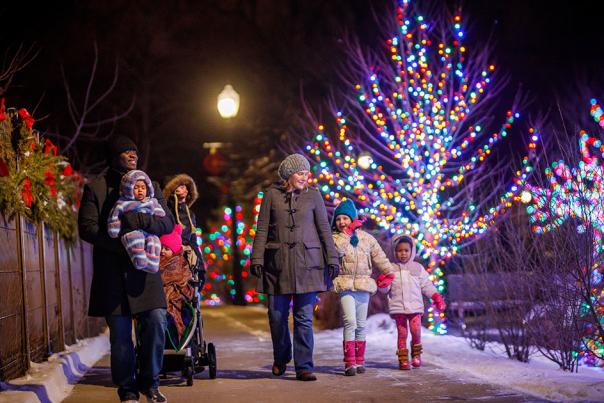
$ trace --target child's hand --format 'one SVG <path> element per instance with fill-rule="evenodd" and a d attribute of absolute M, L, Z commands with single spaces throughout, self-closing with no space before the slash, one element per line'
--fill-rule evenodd
<path fill-rule="evenodd" d="M 443 311 L 446 309 L 446 305 L 441 294 L 437 293 L 434 293 L 431 298 L 434 304 L 438 310 L 442 312 Z"/>
<path fill-rule="evenodd" d="M 394 278 L 394 274 L 380 274 L 377 278 L 376 282 L 378 287 L 381 288 L 385 288 L 389 286 Z"/>

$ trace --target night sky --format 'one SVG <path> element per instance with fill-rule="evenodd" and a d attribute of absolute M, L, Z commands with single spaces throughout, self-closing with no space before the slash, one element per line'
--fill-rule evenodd
<path fill-rule="evenodd" d="M 37 126 L 39 130 L 71 135 L 73 128 L 68 119 L 60 66 L 63 65 L 77 102 L 81 102 L 93 58 L 93 43 L 99 46 L 99 65 L 93 94 L 100 94 L 111 80 L 115 64 L 120 68 L 117 88 L 98 109 L 94 118 L 103 118 L 124 110 L 134 99 L 134 110 L 112 130 L 135 137 L 143 150 L 145 167 L 155 178 L 185 171 L 205 186 L 205 175 L 201 167 L 203 141 L 251 142 L 246 159 L 261 155 L 296 130 L 303 115 L 300 105 L 301 89 L 308 104 L 320 106 L 330 92 L 342 90 L 336 71 L 344 63 L 342 35 L 346 31 L 356 34 L 366 46 L 382 46 L 380 29 L 371 14 L 383 15 L 391 2 L 360 0 L 305 1 L 249 0 L 183 1 L 136 1 L 45 2 L 44 6 L 31 2 L 4 2 L 0 7 L 0 45 L 5 55 L 20 45 L 31 46 L 39 53 L 32 63 L 19 73 L 6 93 L 7 104 L 35 110 L 35 117 L 45 117 Z M 493 57 L 499 72 L 510 77 L 503 104 L 520 88 L 532 101 L 525 113 L 535 115 L 551 110 L 558 98 L 562 103 L 586 103 L 584 88 L 589 88 L 590 96 L 601 96 L 604 77 L 604 43 L 601 39 L 601 20 L 593 1 L 560 2 L 515 0 L 467 0 L 462 7 L 467 23 L 466 40 L 470 48 L 484 45 L 489 39 L 494 48 Z M 228 81 L 241 94 L 241 108 L 237 118 L 228 129 L 215 111 L 216 96 Z M 88 142 L 78 148 L 82 164 L 98 159 L 98 143 Z M 460 2 L 435 1 L 436 6 L 453 8 Z M 209 195 L 201 208 L 210 207 L 215 201 Z M 112 127 L 104 127 L 100 133 L 108 135 Z"/>

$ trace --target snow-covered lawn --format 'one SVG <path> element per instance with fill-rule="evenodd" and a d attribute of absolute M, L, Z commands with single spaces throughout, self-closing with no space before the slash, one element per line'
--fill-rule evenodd
<path fill-rule="evenodd" d="M 438 336 L 423 328 L 422 341 L 424 348 L 423 361 L 432 363 L 452 372 L 461 372 L 478 378 L 484 382 L 503 386 L 549 400 L 563 401 L 574 400 L 604 401 L 604 370 L 580 366 L 578 373 L 567 373 L 559 370 L 557 365 L 541 356 L 533 356 L 528 364 L 508 359 L 502 346 L 497 343 L 489 343 L 485 351 L 481 351 L 471 348 L 464 338 L 449 335 Z M 377 314 L 368 318 L 367 327 L 367 361 L 396 361 L 395 355 L 397 336 L 393 320 L 387 314 Z M 318 332 L 315 339 L 317 343 L 341 343 L 342 329 L 336 329 Z"/>
<path fill-rule="evenodd" d="M 108 331 L 106 333 L 93 338 L 84 339 L 71 346 L 67 346 L 65 351 L 51 355 L 46 363 L 31 363 L 31 367 L 27 374 L 23 377 L 5 382 L 0 382 L 0 402 L 24 402 L 40 403 L 59 402 L 70 393 L 76 383 L 95 362 L 108 353 L 109 349 Z"/>

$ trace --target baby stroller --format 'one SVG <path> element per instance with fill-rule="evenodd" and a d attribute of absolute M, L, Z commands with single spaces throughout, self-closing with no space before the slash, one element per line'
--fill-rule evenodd
<path fill-rule="evenodd" d="M 180 371 L 188 386 L 192 386 L 194 375 L 201 372 L 208 366 L 209 379 L 216 379 L 217 364 L 215 347 L 213 343 L 207 343 L 204 337 L 203 319 L 200 312 L 201 300 L 201 290 L 205 282 L 205 266 L 200 254 L 191 246 L 183 244 L 184 256 L 191 274 L 187 278 L 192 291 L 182 295 L 182 305 L 179 311 L 180 318 L 174 317 L 173 313 L 168 313 L 168 325 L 166 331 L 166 345 L 161 373 L 165 377 L 168 372 Z M 168 296 L 167 283 L 164 288 Z"/>

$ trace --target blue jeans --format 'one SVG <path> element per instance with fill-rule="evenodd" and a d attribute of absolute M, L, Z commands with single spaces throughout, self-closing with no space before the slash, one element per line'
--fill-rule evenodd
<path fill-rule="evenodd" d="M 370 294 L 369 292 L 361 291 L 344 291 L 340 293 L 340 299 L 343 312 L 344 328 L 344 341 L 365 341 L 365 327 L 369 302 Z"/>
<path fill-rule="evenodd" d="M 151 388 L 157 388 L 159 384 L 159 376 L 162 366 L 165 341 L 165 331 L 167 323 L 166 310 L 162 308 L 158 308 L 140 313 L 135 316 L 138 327 L 137 333 L 139 349 L 139 371 L 137 375 L 137 359 L 132 336 L 132 315 L 114 315 L 106 317 L 110 332 L 111 358 L 111 371 L 113 383 L 118 386 L 118 395 L 123 399 L 127 393 L 133 393 L 137 395 L 139 390 L 145 390 Z"/>
<path fill-rule="evenodd" d="M 312 371 L 314 366 L 312 357 L 314 344 L 312 324 L 312 318 L 314 306 L 317 298 L 317 293 L 311 292 L 312 293 L 296 294 L 269 295 L 268 300 L 268 313 L 273 345 L 274 361 L 280 364 L 286 363 L 290 361 L 292 357 L 292 346 L 288 323 L 290 302 L 293 297 L 293 314 L 294 324 L 293 347 L 293 355 L 296 373 L 299 374 L 306 371 Z"/>

